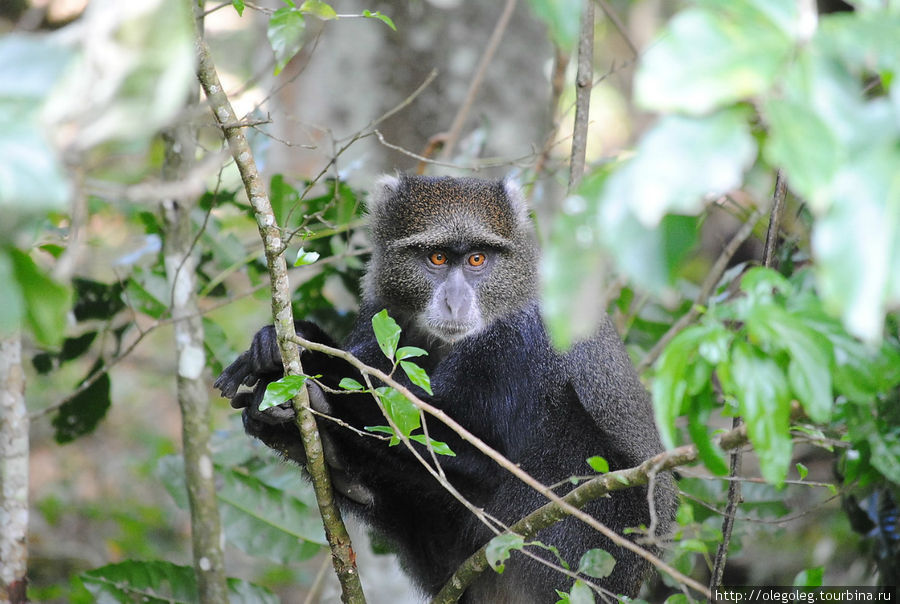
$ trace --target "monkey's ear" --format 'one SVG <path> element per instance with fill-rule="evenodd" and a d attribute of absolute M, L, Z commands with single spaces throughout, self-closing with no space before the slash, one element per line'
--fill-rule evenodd
<path fill-rule="evenodd" d="M 529 209 L 520 185 L 518 181 L 514 176 L 510 175 L 503 179 L 502 184 L 505 193 L 510 203 L 512 209 L 520 223 L 525 223 L 529 221 Z"/>
<path fill-rule="evenodd" d="M 377 179 L 374 186 L 368 196 L 366 205 L 367 209 L 370 214 L 375 213 L 389 199 L 396 195 L 400 189 L 402 184 L 402 175 L 397 174 L 393 175 L 384 174 Z"/>

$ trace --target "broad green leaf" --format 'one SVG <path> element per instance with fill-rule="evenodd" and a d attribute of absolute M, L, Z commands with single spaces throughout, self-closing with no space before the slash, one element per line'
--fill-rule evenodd
<path fill-rule="evenodd" d="M 698 395 L 710 387 L 711 366 L 697 356 L 704 343 L 713 342 L 712 346 L 721 345 L 723 327 L 716 323 L 704 323 L 686 328 L 669 342 L 656 364 L 656 374 L 651 389 L 653 396 L 655 415 L 663 442 L 668 449 L 676 446 L 676 419 L 689 409 L 686 407 L 687 397 Z M 694 366 L 704 370 L 702 374 L 690 370 Z"/>
<path fill-rule="evenodd" d="M 305 20 L 303 16 L 295 7 L 285 6 L 277 10 L 270 18 L 267 32 L 267 36 L 274 52 L 276 60 L 275 75 L 279 74 L 287 64 L 302 48 L 305 29 Z"/>
<path fill-rule="evenodd" d="M 104 373 L 97 378 L 84 390 L 62 404 L 52 420 L 55 431 L 54 438 L 60 444 L 68 443 L 84 435 L 91 433 L 105 416 L 111 405 L 110 391 L 111 383 L 108 373 Z M 101 367 L 98 360 L 85 379 L 80 382 L 79 386 L 93 376 Z"/>
<path fill-rule="evenodd" d="M 414 441 L 426 445 L 430 443 L 436 454 L 454 457 L 457 456 L 446 443 L 432 439 L 426 438 L 425 434 L 417 434 L 415 435 L 410 435 L 409 438 Z"/>
<path fill-rule="evenodd" d="M 688 418 L 688 431 L 692 440 L 697 447 L 700 459 L 714 475 L 726 475 L 729 470 L 729 466 L 722 451 L 710 436 L 707 426 L 713 405 L 712 393 L 708 390 L 691 398 L 691 407 Z"/>
<path fill-rule="evenodd" d="M 584 553 L 580 560 L 578 568 L 578 572 L 597 578 L 604 578 L 609 576 L 612 572 L 616 563 L 615 558 L 608 552 L 602 549 L 591 549 Z"/>
<path fill-rule="evenodd" d="M 198 602 L 199 597 L 194 570 L 191 566 L 181 566 L 163 561 L 144 561 L 128 560 L 83 572 L 79 577 L 84 585 L 97 602 L 129 604 L 136 602 L 145 602 L 149 604 Z M 234 604 L 277 604 L 278 598 L 265 588 L 240 579 L 228 578 L 228 600 Z"/>
<path fill-rule="evenodd" d="M 244 0 L 232 0 L 232 4 L 235 9 L 241 17 L 245 8 Z"/>
<path fill-rule="evenodd" d="M 763 110 L 769 129 L 769 135 L 764 151 L 765 158 L 770 163 L 783 169 L 792 189 L 818 206 L 826 205 L 832 182 L 843 158 L 844 151 L 826 123 L 804 103 L 775 98 L 766 102 Z"/>
<path fill-rule="evenodd" d="M 790 392 L 786 376 L 776 362 L 758 350 L 738 339 L 733 346 L 729 370 L 719 372 L 726 393 L 739 401 L 739 411 L 746 421 L 749 437 L 759 458 L 762 477 L 779 487 L 785 479 L 792 450 L 790 432 Z"/>
<path fill-rule="evenodd" d="M 397 31 L 396 27 L 392 20 L 387 16 L 383 14 L 379 11 L 371 11 L 367 9 L 362 11 L 363 16 L 367 18 L 374 18 L 380 20 L 392 29 L 392 30 Z"/>
<path fill-rule="evenodd" d="M 71 303 L 71 291 L 66 287 L 55 282 L 35 264 L 29 255 L 13 247 L 7 247 L 6 251 L 10 260 L 14 279 L 13 283 L 8 283 L 3 286 L 19 290 L 24 308 L 24 318 L 25 324 L 41 344 L 47 347 L 56 347 L 60 345 L 65 335 L 66 315 Z"/>
<path fill-rule="evenodd" d="M 796 468 L 801 481 L 805 479 L 808 474 L 808 468 L 803 464 L 798 462 L 795 465 Z"/>
<path fill-rule="evenodd" d="M 300 201 L 300 194 L 295 187 L 291 186 L 284 178 L 282 174 L 276 174 L 270 179 L 269 190 L 269 197 L 275 219 L 278 226 L 284 228 L 289 228 L 289 218 L 296 209 Z M 298 261 L 300 257 L 298 254 Z"/>
<path fill-rule="evenodd" d="M 824 574 L 824 567 L 823 566 L 806 569 L 797 574 L 793 582 L 793 587 L 818 587 L 822 586 Z"/>
<path fill-rule="evenodd" d="M 593 591 L 584 581 L 576 580 L 571 589 L 568 595 L 568 600 L 569 604 L 594 604 L 595 602 Z"/>
<path fill-rule="evenodd" d="M 363 390 L 364 386 L 357 381 L 351 378 L 342 378 L 339 384 L 339 387 L 346 390 Z"/>
<path fill-rule="evenodd" d="M 676 593 L 666 598 L 663 604 L 690 604 L 692 601 L 685 594 L 681 593 Z"/>
<path fill-rule="evenodd" d="M 706 2 L 705 6 L 684 10 L 671 19 L 655 43 L 651 44 L 643 55 L 635 79 L 635 96 L 638 103 L 646 109 L 665 112 L 672 111 L 696 115 L 705 114 L 715 109 L 767 92 L 793 49 L 792 30 L 799 17 L 793 4 L 784 2 L 790 12 L 786 16 L 770 10 L 772 2 L 761 3 L 750 0 L 734 0 L 729 2 Z"/>
<path fill-rule="evenodd" d="M 394 319 L 389 316 L 386 309 L 384 309 L 372 317 L 372 324 L 375 336 L 380 348 L 389 359 L 393 360 L 398 346 L 401 330 L 399 326 Z"/>
<path fill-rule="evenodd" d="M 318 260 L 320 256 L 319 252 L 310 251 L 306 251 L 301 247 L 298 252 L 297 257 L 294 263 L 295 267 L 299 266 L 303 266 L 312 264 Z"/>
<path fill-rule="evenodd" d="M 420 367 L 414 363 L 407 361 L 401 361 L 400 365 L 412 383 L 418 386 L 430 395 L 433 395 L 428 374 Z"/>
<path fill-rule="evenodd" d="M 582 3 L 578 0 L 528 0 L 532 10 L 539 19 L 545 23 L 555 44 L 567 52 L 575 48 L 579 36 L 580 26 L 580 19 L 582 11 Z"/>
<path fill-rule="evenodd" d="M 743 111 L 728 110 L 701 117 L 689 117 L 674 115 L 664 117 L 642 138 L 635 152 L 635 156 L 611 177 L 604 193 L 603 204 L 624 204 L 646 229 L 657 227 L 665 214 L 696 214 L 705 207 L 707 197 L 720 195 L 741 186 L 744 172 L 753 164 L 757 150 Z"/>
<path fill-rule="evenodd" d="M 337 18 L 337 15 L 333 8 L 327 3 L 320 0 L 307 0 L 302 3 L 299 9 L 302 13 L 312 15 L 323 20 L 332 20 Z"/>
<path fill-rule="evenodd" d="M 512 533 L 503 533 L 493 538 L 486 546 L 485 553 L 486 558 L 491 567 L 498 573 L 502 573 L 505 568 L 505 562 L 509 557 L 512 550 L 521 550 L 524 546 L 524 539 L 519 535 Z"/>
<path fill-rule="evenodd" d="M 821 423 L 829 420 L 833 403 L 832 376 L 833 357 L 831 344 L 826 337 L 814 331 L 780 307 L 773 305 L 758 305 L 751 308 L 748 314 L 746 323 L 749 334 L 767 350 L 783 350 L 789 352 L 788 377 L 792 390 L 812 420 Z"/>
<path fill-rule="evenodd" d="M 399 362 L 407 358 L 417 357 L 422 356 L 426 356 L 429 352 L 417 347 L 408 346 L 399 348 L 396 352 L 396 357 Z"/>
<path fill-rule="evenodd" d="M 589 466 L 595 471 L 599 473 L 605 473 L 609 472 L 609 466 L 608 462 L 604 457 L 600 456 L 592 456 L 586 460 Z"/>
<path fill-rule="evenodd" d="M 283 564 L 306 559 L 318 552 L 321 545 L 326 543 L 321 521 L 314 509 L 282 490 L 264 483 L 256 477 L 231 469 L 218 468 L 217 475 L 221 480 L 221 485 L 217 490 L 223 527 L 230 542 L 249 554 L 266 558 Z"/>
<path fill-rule="evenodd" d="M 305 386 L 308 376 L 302 375 L 287 375 L 269 384 L 266 389 L 263 399 L 259 405 L 259 410 L 262 411 L 281 404 L 292 399 Z"/>
<path fill-rule="evenodd" d="M 421 421 L 419 409 L 402 394 L 398 391 L 392 388 L 384 387 L 376 388 L 376 393 L 384 406 L 386 413 L 395 424 L 402 434 L 409 436 L 411 432 L 420 427 Z M 395 446 L 399 440 L 395 437 L 390 443 Z"/>

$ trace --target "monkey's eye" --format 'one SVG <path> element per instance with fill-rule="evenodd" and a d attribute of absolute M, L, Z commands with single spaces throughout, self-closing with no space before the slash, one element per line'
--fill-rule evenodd
<path fill-rule="evenodd" d="M 483 265 L 486 259 L 486 255 L 482 253 L 472 253 L 468 258 L 468 264 L 474 267 L 477 267 Z"/>
<path fill-rule="evenodd" d="M 430 255 L 429 259 L 432 264 L 437 265 L 444 265 L 447 261 L 447 257 L 444 253 L 440 252 L 435 252 Z"/>

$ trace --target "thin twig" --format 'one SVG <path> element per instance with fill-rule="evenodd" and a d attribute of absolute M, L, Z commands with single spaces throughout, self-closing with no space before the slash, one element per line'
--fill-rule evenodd
<path fill-rule="evenodd" d="M 581 28 L 578 51 L 578 62 L 576 80 L 576 108 L 573 132 L 568 191 L 571 192 L 577 188 L 580 183 L 584 173 L 591 96 L 593 75 L 594 21 L 594 8 L 592 0 L 584 0 Z"/>
<path fill-rule="evenodd" d="M 637 58 L 639 54 L 638 48 L 631 39 L 626 28 L 618 16 L 606 0 L 596 0 L 607 17 L 613 24 L 632 52 L 635 58 Z"/>
<path fill-rule="evenodd" d="M 507 0 L 504 8 L 495 26 L 479 64 L 471 81 L 465 98 L 456 115 L 449 130 L 444 138 L 444 145 L 440 157 L 443 162 L 450 159 L 464 125 L 486 73 L 488 66 L 491 62 L 502 39 L 516 4 L 517 0 Z"/>

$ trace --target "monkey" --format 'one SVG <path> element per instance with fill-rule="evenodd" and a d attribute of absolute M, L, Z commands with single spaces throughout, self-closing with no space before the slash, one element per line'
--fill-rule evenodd
<path fill-rule="evenodd" d="M 398 372 L 397 379 L 538 480 L 564 494 L 571 486 L 570 477 L 591 472 L 585 460 L 598 455 L 606 459 L 611 470 L 633 467 L 663 450 L 649 397 L 608 317 L 592 337 L 560 352 L 550 342 L 542 320 L 539 297 L 539 247 L 524 197 L 514 181 L 404 175 L 380 178 L 367 202 L 368 228 L 373 248 L 362 282 L 359 318 L 342 347 L 367 364 L 389 373 L 392 364 L 380 349 L 370 324 L 374 314 L 385 308 L 402 328 L 400 345 L 424 348 L 430 354 L 415 359 L 429 373 L 433 395 L 427 393 Z M 306 375 L 318 375 L 323 388 L 308 381 L 312 408 L 339 419 L 345 426 L 321 417 L 317 422 L 341 510 L 354 514 L 396 548 L 402 566 L 424 595 L 434 596 L 463 561 L 491 539 L 495 533 L 439 484 L 404 446 L 390 447 L 382 440 L 360 436 L 359 430 L 386 422 L 370 394 L 334 393 L 342 377 L 363 378 L 346 361 L 304 348 L 300 358 Z M 251 347 L 222 372 L 215 385 L 236 409 L 241 409 L 246 432 L 301 466 L 306 461 L 290 402 L 259 412 L 258 406 L 267 385 L 284 373 L 272 325 L 255 334 Z M 447 443 L 456 456 L 440 456 L 440 465 L 452 486 L 475 506 L 507 526 L 546 503 L 546 498 L 506 471 L 441 422 L 427 418 L 429 437 Z M 585 551 L 598 547 L 611 553 L 617 561 L 609 577 L 590 580 L 610 593 L 635 597 L 651 569 L 647 561 L 571 517 L 539 532 L 537 540 L 555 548 L 572 569 Z M 468 603 L 554 602 L 571 579 L 531 558 L 514 551 L 502 574 L 485 571 L 468 587 L 461 600 Z M 632 487 L 588 504 L 584 510 L 618 533 L 652 524 L 647 487 Z M 672 476 L 659 474 L 653 495 L 656 534 L 665 536 L 674 516 L 676 500 Z M 315 323 L 297 320 L 296 332 L 311 341 L 337 346 Z M 415 443 L 425 459 L 431 459 L 424 446 Z"/>

